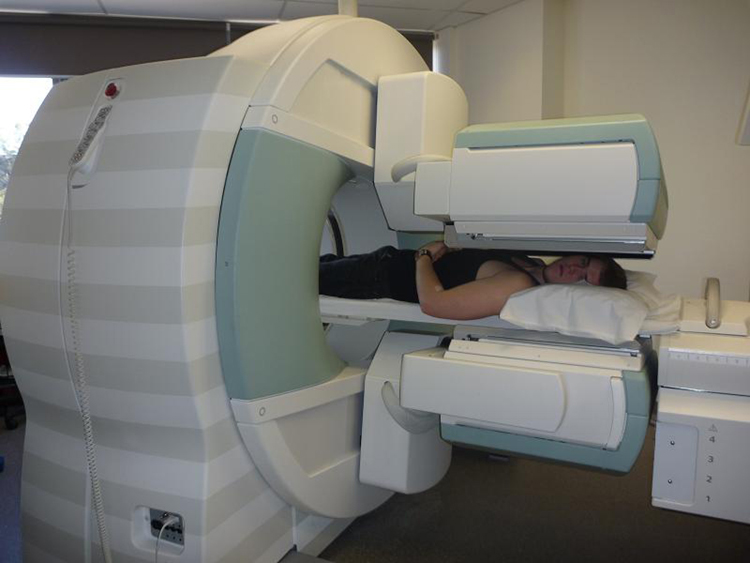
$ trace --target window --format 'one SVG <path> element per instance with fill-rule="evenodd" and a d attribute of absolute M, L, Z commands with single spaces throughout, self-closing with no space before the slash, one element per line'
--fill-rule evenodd
<path fill-rule="evenodd" d="M 49 78 L 30 78 L 0 77 L 0 214 L 2 208 L 13 165 L 22 141 L 34 116 L 53 84 L 53 80 Z"/>

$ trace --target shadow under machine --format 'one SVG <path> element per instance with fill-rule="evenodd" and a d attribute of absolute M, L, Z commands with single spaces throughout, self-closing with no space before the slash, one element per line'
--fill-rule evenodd
<path fill-rule="evenodd" d="M 498 318 L 456 321 L 427 317 L 413 304 L 318 297 L 318 256 L 325 251 L 363 252 L 385 245 L 404 246 L 415 233 L 443 233 L 451 246 L 519 249 L 532 253 L 596 252 L 618 256 L 652 256 L 666 225 L 667 199 L 656 142 L 643 116 L 627 115 L 467 127 L 467 100 L 455 81 L 427 70 L 419 55 L 395 30 L 371 19 L 331 16 L 287 22 L 256 31 L 207 57 L 127 67 L 71 79 L 53 88 L 32 125 L 16 162 L 1 226 L 3 304 L 0 313 L 10 356 L 27 408 L 22 501 L 25 560 L 152 560 L 156 548 L 163 561 L 280 561 L 292 548 L 315 556 L 355 518 L 381 505 L 395 492 L 416 493 L 435 485 L 449 468 L 452 444 L 527 455 L 622 473 L 629 471 L 641 449 L 652 409 L 653 355 L 661 356 L 653 505 L 750 523 L 747 477 L 750 472 L 750 384 L 747 304 L 722 302 L 718 329 L 705 326 L 706 301 L 685 301 L 678 333 L 617 343 L 521 329 Z"/>

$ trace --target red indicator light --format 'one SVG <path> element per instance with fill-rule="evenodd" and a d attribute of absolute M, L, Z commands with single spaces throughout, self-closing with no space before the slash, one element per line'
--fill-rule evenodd
<path fill-rule="evenodd" d="M 104 92 L 106 97 L 111 98 L 115 98 L 119 93 L 119 89 L 117 85 L 113 82 L 110 82 L 106 87 Z"/>

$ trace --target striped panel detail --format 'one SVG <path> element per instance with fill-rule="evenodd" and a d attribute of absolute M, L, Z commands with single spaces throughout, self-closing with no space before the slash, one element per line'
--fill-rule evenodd
<path fill-rule="evenodd" d="M 28 452 L 24 455 L 23 466 L 23 480 L 26 486 L 30 485 L 44 492 L 77 505 L 81 499 L 85 498 L 86 474 L 80 471 L 76 471 L 48 461 L 41 457 Z M 54 479 L 49 478 L 54 475 Z"/>
<path fill-rule="evenodd" d="M 24 542 L 23 547 L 23 561 L 26 563 L 66 563 L 65 560 L 44 551 L 35 545 L 28 542 Z"/>
<path fill-rule="evenodd" d="M 87 472 L 84 442 L 77 437 L 70 437 L 39 425 L 32 419 L 28 419 L 26 425 L 26 432 L 24 444 L 24 455 L 31 454 L 62 465 L 71 470 L 78 472 Z M 55 444 L 54 448 L 50 448 L 50 444 Z"/>
<path fill-rule="evenodd" d="M 226 173 L 225 169 L 210 168 L 206 169 L 177 169 L 144 171 L 140 170 L 113 172 L 98 172 L 94 181 L 95 189 L 87 191 L 85 199 L 76 198 L 76 209 L 120 209 L 194 207 L 208 207 L 220 205 Z M 19 209 L 57 209 L 63 207 L 67 177 L 63 174 L 36 175 L 13 178 L 13 198 L 4 205 L 4 211 Z M 188 203 L 186 197 L 186 185 L 194 192 Z"/>
<path fill-rule="evenodd" d="M 163 492 L 160 485 L 172 479 L 173 475 L 161 475 L 159 488 L 136 487 L 105 481 L 101 481 L 107 515 L 126 520 L 131 519 L 137 506 L 146 506 L 167 510 L 181 514 L 191 525 L 189 530 L 192 535 L 204 535 L 215 529 L 243 508 L 268 491 L 268 487 L 257 472 L 249 472 L 207 498 L 189 498 L 179 494 L 171 494 Z M 45 493 L 75 505 L 85 496 L 86 478 L 85 473 L 72 470 L 32 454 L 26 454 L 24 461 L 24 481 L 27 487 L 31 486 Z M 205 504 L 205 517 L 199 518 Z"/>
<path fill-rule="evenodd" d="M 241 119 L 249 104 L 249 96 L 233 96 L 217 94 L 205 94 L 193 96 L 180 93 L 172 96 L 156 99 L 129 101 L 121 99 L 116 102 L 107 120 L 108 137 L 111 129 L 116 130 L 116 136 L 125 135 L 141 135 L 157 133 L 202 132 L 223 132 L 237 134 Z M 55 111 L 40 111 L 34 122 L 34 135 L 29 146 L 33 143 L 72 141 L 78 141 L 82 135 L 85 125 L 92 117 L 92 106 L 79 106 Z"/>
<path fill-rule="evenodd" d="M 40 109 L 37 115 L 50 112 L 67 109 L 84 107 L 88 109 L 95 101 L 104 85 L 108 71 L 101 71 L 64 81 L 57 85 L 51 90 Z"/>
<path fill-rule="evenodd" d="M 70 380 L 56 379 L 45 376 L 32 373 L 20 367 L 14 367 L 14 372 L 18 382 L 19 388 L 23 394 L 24 398 L 29 397 L 67 409 L 77 411 L 77 402 L 72 382 Z M 27 414 L 33 412 L 32 406 L 27 406 Z"/>
<path fill-rule="evenodd" d="M 256 469 L 250 461 L 244 446 L 240 444 L 207 464 L 105 447 L 97 444 L 97 452 L 100 475 L 107 477 L 107 481 L 134 488 L 140 488 L 197 500 L 211 497 L 248 474 L 256 474 Z M 83 441 L 66 435 L 31 422 L 27 428 L 27 444 L 25 452 L 83 475 L 86 471 Z M 179 475 L 179 479 L 164 479 L 164 475 Z M 56 447 L 50 448 L 49 443 L 54 443 Z"/>
<path fill-rule="evenodd" d="M 30 243 L 16 243 L 8 241 L 1 236 L 3 221 L 0 221 L 0 237 L 3 241 L 0 245 L 0 275 L 17 275 L 35 278 L 54 280 L 59 279 L 59 266 L 60 248 L 56 245 L 45 245 Z"/>
<path fill-rule="evenodd" d="M 199 429 L 127 422 L 100 417 L 92 416 L 92 421 L 95 432 L 95 440 L 98 445 L 152 455 L 188 461 L 207 462 L 234 448 L 238 442 L 237 430 L 233 418 L 226 418 L 204 429 Z M 25 396 L 25 402 L 30 418 L 38 425 L 75 438 L 81 438 L 81 421 L 79 412 L 50 403 L 41 401 L 31 396 Z"/>
<path fill-rule="evenodd" d="M 87 379 L 91 387 L 157 395 L 189 396 L 198 395 L 223 386 L 218 354 L 214 353 L 187 363 L 122 358 L 107 356 L 83 355 L 83 360 L 87 373 Z M 38 345 L 6 337 L 6 345 L 12 348 L 14 365 L 22 366 L 25 371 L 65 381 L 70 381 L 65 362 L 65 354 L 62 349 Z M 74 359 L 71 351 L 68 355 L 72 365 Z"/>
<path fill-rule="evenodd" d="M 219 387 L 196 396 L 178 395 L 158 395 L 147 392 L 133 392 L 114 390 L 110 388 L 99 388 L 88 385 L 92 416 L 111 420 L 169 427 L 201 429 L 208 428 L 231 416 L 225 390 Z M 41 402 L 54 405 L 77 412 L 77 404 L 71 382 L 33 373 L 21 368 L 15 371 L 22 382 L 22 392 Z"/>
<path fill-rule="evenodd" d="M 136 170 L 154 170 L 197 167 L 202 168 L 226 168 L 228 157 L 236 138 L 236 132 L 189 131 L 185 132 L 137 134 L 131 135 L 108 135 L 102 146 L 102 150 L 96 171 L 109 172 Z M 13 176 L 28 176 L 53 174 L 68 170 L 68 161 L 77 145 L 77 139 L 58 141 L 36 141 L 32 139 L 25 143 L 14 164 Z"/>
<path fill-rule="evenodd" d="M 132 518 L 124 519 L 107 514 L 107 522 L 113 563 L 154 563 L 155 540 L 145 535 L 144 529 L 139 529 L 137 543 L 133 542 L 134 530 Z M 178 557 L 170 546 L 161 543 L 159 553 L 159 563 L 174 562 L 198 563 L 202 561 L 201 554 L 202 536 L 192 534 L 189 529 L 184 535 L 185 546 Z M 103 557 L 98 535 L 94 524 L 91 536 L 91 563 L 105 563 Z M 191 520 L 195 523 L 195 517 Z M 140 520 L 136 525 L 141 524 Z"/>
<path fill-rule="evenodd" d="M 354 520 L 354 518 L 342 519 L 332 519 L 315 515 L 309 515 L 305 518 L 301 519 L 296 522 L 295 529 L 296 544 L 298 551 L 314 556 L 318 555 L 336 539 Z"/>
<path fill-rule="evenodd" d="M 290 509 L 267 485 L 251 462 L 229 411 L 217 352 L 213 299 L 216 228 L 225 175 L 237 131 L 262 67 L 245 63 L 248 73 L 226 72 L 229 65 L 242 66 L 230 58 L 212 58 L 127 68 L 76 79 L 54 89 L 27 137 L 7 199 L 6 217 L 16 217 L 1 227 L 3 241 L 0 268 L 12 292 L 1 311 L 12 359 L 17 367 L 29 413 L 25 450 L 30 459 L 23 503 L 38 533 L 27 536 L 27 553 L 38 555 L 50 551 L 68 561 L 81 561 L 84 491 L 79 491 L 86 475 L 80 418 L 65 365 L 61 329 L 70 330 L 58 307 L 59 245 L 65 190 L 66 163 L 90 114 L 90 106 L 108 78 L 121 77 L 125 86 L 109 121 L 97 173 L 86 187 L 73 192 L 73 223 L 82 351 L 89 380 L 96 449 L 116 562 L 151 560 L 153 552 L 131 546 L 132 510 L 135 504 L 167 503 L 182 508 L 188 521 L 188 543 L 182 559 L 217 561 L 255 531 L 253 545 L 261 560 L 274 552 L 274 563 L 291 547 Z M 50 535 L 57 551 L 38 539 Z M 236 553 L 235 560 L 248 561 L 247 551 Z M 93 561 L 100 561 L 100 549 L 92 546 Z M 71 527 L 57 525 L 61 515 Z"/>
<path fill-rule="evenodd" d="M 200 57 L 195 58 L 157 62 L 144 65 L 114 69 L 110 72 L 113 77 L 122 77 L 126 85 L 128 80 L 137 80 L 137 88 L 123 89 L 122 101 L 168 97 L 180 94 L 186 95 L 207 94 L 217 92 L 217 85 L 221 83 L 227 67 L 233 60 L 229 57 L 218 57 L 212 58 Z"/>
<path fill-rule="evenodd" d="M 82 136 L 84 127 L 91 112 L 91 105 L 83 105 L 63 109 L 49 110 L 49 105 L 45 102 L 34 118 L 32 126 L 35 130 L 34 141 L 54 141 L 77 140 Z M 57 87 L 48 95 L 54 97 L 58 95 Z"/>
<path fill-rule="evenodd" d="M 67 174 L 68 168 L 68 162 L 77 145 L 77 139 L 70 139 L 62 141 L 40 142 L 34 142 L 34 137 L 30 135 L 34 130 L 30 128 L 27 140 L 22 146 L 14 163 L 13 172 L 13 178 L 41 174 Z M 12 189 L 13 180 L 10 185 Z"/>
<path fill-rule="evenodd" d="M 79 320 L 80 352 L 85 355 L 112 356 L 126 359 L 130 353 L 134 359 L 176 362 L 191 362 L 218 352 L 214 317 L 190 323 L 167 325 L 90 320 Z M 1 310 L 4 328 L 8 327 L 7 332 L 13 340 L 55 348 L 62 347 L 60 328 L 61 317 L 17 309 L 5 306 Z"/>
<path fill-rule="evenodd" d="M 102 482 L 103 495 L 106 503 L 107 514 L 125 520 L 131 519 L 133 511 L 139 506 L 145 506 L 162 509 L 181 514 L 186 519 L 188 533 L 195 536 L 205 536 L 232 517 L 240 510 L 268 492 L 268 487 L 257 473 L 249 473 L 207 499 L 191 499 L 181 495 L 173 495 L 140 487 L 129 487 L 106 481 Z M 169 480 L 173 476 L 162 474 L 162 481 Z"/>
<path fill-rule="evenodd" d="M 84 319 L 160 324 L 171 324 L 188 323 L 206 319 L 214 316 L 214 285 L 209 283 L 178 287 L 128 286 L 118 285 L 80 284 L 76 285 L 78 295 L 77 316 Z M 59 294 L 67 295 L 68 284 L 59 285 L 56 281 L 14 276 L 3 276 L 3 286 L 2 303 L 15 308 L 51 315 L 58 313 L 60 308 Z"/>
<path fill-rule="evenodd" d="M 139 286 L 174 286 L 213 283 L 216 247 L 213 243 L 186 247 L 159 248 L 155 247 L 134 248 L 120 247 L 101 248 L 95 247 L 83 247 L 76 249 L 76 278 L 79 283 Z"/>
<path fill-rule="evenodd" d="M 84 561 L 84 542 L 82 542 L 84 518 L 84 508 L 81 504 L 68 501 L 50 494 L 22 481 L 21 494 L 23 500 L 21 519 L 24 544 L 31 544 L 44 551 L 71 562 L 79 562 Z"/>
<path fill-rule="evenodd" d="M 149 246 L 164 247 L 213 243 L 216 237 L 219 209 L 212 207 L 180 209 L 77 210 L 70 213 L 73 226 L 73 245 L 78 246 L 125 246 L 136 247 Z M 63 210 L 39 209 L 16 209 L 3 216 L 2 238 L 7 241 L 51 245 L 56 245 L 60 238 Z M 183 227 L 186 217 L 196 228 L 183 232 Z"/>
<path fill-rule="evenodd" d="M 212 560 L 224 563 L 245 563 L 249 561 L 256 563 L 270 563 L 279 561 L 282 556 L 292 548 L 293 542 L 291 508 L 285 507 L 276 512 L 273 516 L 265 520 L 250 533 L 245 535 L 236 533 L 231 537 L 235 538 L 242 537 L 242 541 L 231 549 L 227 550 L 225 546 L 212 550 L 212 553 L 224 553 L 218 558 Z M 208 541 L 212 543 L 213 538 L 209 536 Z"/>
<path fill-rule="evenodd" d="M 232 96 L 210 93 L 197 96 L 193 95 L 179 95 L 155 99 L 129 101 L 124 99 L 115 105 L 108 120 L 109 126 L 116 130 L 118 135 L 137 135 L 156 132 L 174 132 L 201 131 L 228 132 L 236 135 L 238 131 L 238 109 L 244 112 L 249 104 L 249 96 Z M 204 110 L 196 113 L 195 108 L 200 108 Z M 205 128 L 205 124 L 210 124 L 210 129 Z M 204 114 L 207 107 L 208 115 Z"/>
<path fill-rule="evenodd" d="M 257 470 L 254 473 L 249 473 L 241 479 L 225 487 L 208 498 L 205 510 L 206 530 L 209 534 L 223 524 L 246 506 L 249 506 L 265 495 L 275 495 Z"/>
<path fill-rule="evenodd" d="M 62 348 L 61 316 L 44 315 L 5 306 L 1 306 L 0 311 L 2 322 L 3 333 L 13 340 L 19 340 L 55 348 Z M 15 367 L 12 348 L 9 348 L 11 362 Z"/>
<path fill-rule="evenodd" d="M 248 90 L 249 83 L 237 76 L 232 80 L 225 80 L 224 75 L 228 66 L 242 64 L 246 74 L 256 74 L 263 71 L 263 66 L 246 62 L 236 62 L 230 57 L 201 57 L 195 58 L 159 62 L 98 72 L 76 78 L 58 85 L 51 93 L 56 94 L 45 102 L 44 111 L 59 110 L 91 105 L 108 79 L 121 78 L 126 86 L 122 91 L 120 101 L 169 97 L 177 95 L 192 95 L 209 94 L 215 92 L 232 95 L 246 95 L 253 90 Z M 137 87 L 128 88 L 130 79 L 137 81 Z"/>
<path fill-rule="evenodd" d="M 3 241 L 20 242 L 37 244 L 56 245 L 60 239 L 62 227 L 63 213 L 62 209 L 42 209 L 38 210 L 14 210 L 3 215 L 3 219 L 0 225 L 0 235 Z"/>
<path fill-rule="evenodd" d="M 84 543 L 81 536 L 61 530 L 53 525 L 43 518 L 38 518 L 23 511 L 22 516 L 22 529 L 24 549 L 23 563 L 47 563 L 58 560 L 68 563 L 79 563 L 85 561 L 84 552 Z M 77 521 L 83 522 L 83 507 L 81 507 L 81 516 Z M 60 521 L 58 513 L 54 518 L 49 519 L 56 522 Z"/>

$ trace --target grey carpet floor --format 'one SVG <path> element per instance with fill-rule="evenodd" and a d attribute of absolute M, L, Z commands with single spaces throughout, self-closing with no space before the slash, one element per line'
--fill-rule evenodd
<path fill-rule="evenodd" d="M 320 557 L 338 563 L 557 562 L 561 561 L 623 563 L 713 562 L 750 563 L 750 526 L 653 508 L 650 504 L 651 475 L 653 464 L 654 430 L 652 426 L 635 467 L 627 476 L 617 476 L 565 466 L 513 458 L 506 462 L 493 461 L 483 452 L 455 449 L 451 468 L 441 483 L 424 493 L 409 496 L 397 495 L 377 510 L 356 520 Z"/>
<path fill-rule="evenodd" d="M 657 509 L 650 506 L 650 486 L 653 452 L 653 427 L 634 470 L 626 476 L 616 476 L 518 458 L 494 462 L 487 454 L 455 448 L 451 469 L 439 485 L 419 495 L 396 495 L 377 510 L 356 520 L 320 557 L 338 563 L 543 562 L 580 562 L 635 563 L 750 562 L 750 526 Z M 0 428 L 0 455 L 5 456 L 5 470 L 0 475 L 0 563 L 20 563 L 19 498 L 20 473 L 24 426 L 10 432 Z"/>
<path fill-rule="evenodd" d="M 0 420 L 0 454 L 4 459 L 4 469 L 0 474 L 0 563 L 17 563 L 21 561 L 20 527 L 20 488 L 22 455 L 25 424 L 11 431 L 6 430 L 4 424 Z"/>

